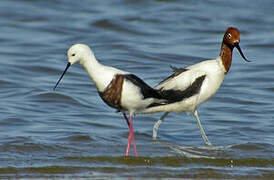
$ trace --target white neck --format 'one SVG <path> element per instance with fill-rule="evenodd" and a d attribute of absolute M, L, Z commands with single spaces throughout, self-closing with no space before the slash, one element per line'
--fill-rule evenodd
<path fill-rule="evenodd" d="M 96 86 L 98 91 L 103 92 L 104 90 L 108 85 L 112 79 L 114 75 L 114 74 L 111 70 L 110 72 L 110 67 L 106 66 L 105 66 L 97 61 L 95 57 L 96 56 L 93 56 L 88 58 L 80 64 L 82 64 L 82 65 L 88 73 L 91 79 L 92 79 Z"/>

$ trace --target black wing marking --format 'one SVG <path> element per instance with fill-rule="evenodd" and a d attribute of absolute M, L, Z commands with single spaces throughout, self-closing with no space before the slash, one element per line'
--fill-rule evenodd
<path fill-rule="evenodd" d="M 167 90 L 163 90 L 163 88 L 160 89 L 159 92 L 162 96 L 162 97 L 166 99 L 171 103 L 172 103 L 176 102 L 181 101 L 186 98 L 188 98 L 194 95 L 199 93 L 204 80 L 206 76 L 207 75 L 203 75 L 199 77 L 189 86 L 189 87 L 182 91 L 180 90 L 171 90 L 173 89 Z"/>
<path fill-rule="evenodd" d="M 149 98 L 163 99 L 162 98 L 162 97 L 158 91 L 152 88 L 143 81 L 143 80 L 136 76 L 132 74 L 128 74 L 124 75 L 124 77 L 138 87 L 139 87 L 142 94 L 144 98 L 144 99 Z"/>
<path fill-rule="evenodd" d="M 157 85 L 159 85 L 164 82 L 175 77 L 188 70 L 187 68 L 179 68 L 172 66 L 169 67 L 173 70 L 174 73 L 163 80 Z"/>

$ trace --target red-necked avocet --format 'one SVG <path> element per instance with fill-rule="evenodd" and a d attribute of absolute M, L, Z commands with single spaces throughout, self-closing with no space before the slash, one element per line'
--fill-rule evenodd
<path fill-rule="evenodd" d="M 239 45 L 240 41 L 240 33 L 238 29 L 231 27 L 226 30 L 224 35 L 223 40 L 221 47 L 221 51 L 219 55 L 216 59 L 203 61 L 201 62 L 185 68 L 173 68 L 174 73 L 170 76 L 165 79 L 154 88 L 157 89 L 164 98 L 165 98 L 172 102 L 164 105 L 146 108 L 142 113 L 150 113 L 165 112 L 159 120 L 155 124 L 153 128 L 153 139 L 156 139 L 159 125 L 160 125 L 169 112 L 191 112 L 196 119 L 203 139 L 207 145 L 212 145 L 208 139 L 199 119 L 197 108 L 203 103 L 213 96 L 217 91 L 221 85 L 223 81 L 224 77 L 228 72 L 231 66 L 233 48 L 236 47 L 244 60 L 248 61 L 243 54 Z"/>

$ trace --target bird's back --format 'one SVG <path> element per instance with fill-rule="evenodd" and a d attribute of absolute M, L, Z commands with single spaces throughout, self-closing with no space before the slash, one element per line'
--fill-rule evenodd
<path fill-rule="evenodd" d="M 169 104 L 165 105 L 161 107 L 155 107 L 149 108 L 144 112 L 157 112 L 164 111 L 175 112 L 194 111 L 199 105 L 207 100 L 216 93 L 220 86 L 223 80 L 224 76 L 224 71 L 220 65 L 220 61 L 218 58 L 215 60 L 211 60 L 203 61 L 194 65 L 184 68 L 173 68 L 174 73 L 167 78 L 162 81 L 154 88 L 160 92 L 161 96 L 169 101 Z"/>

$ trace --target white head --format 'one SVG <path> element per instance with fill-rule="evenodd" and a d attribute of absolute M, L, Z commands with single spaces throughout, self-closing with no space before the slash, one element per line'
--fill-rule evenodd
<path fill-rule="evenodd" d="M 82 64 L 86 61 L 91 58 L 93 59 L 95 58 L 93 53 L 91 49 L 87 45 L 83 44 L 75 44 L 70 47 L 67 52 L 68 61 L 71 65 L 77 62 L 80 62 L 78 63 Z"/>
<path fill-rule="evenodd" d="M 55 89 L 59 83 L 70 66 L 75 63 L 78 62 L 81 64 L 83 64 L 87 61 L 92 60 L 92 61 L 96 61 L 95 57 L 91 49 L 87 45 L 83 44 L 75 44 L 70 47 L 67 52 L 68 62 L 66 67 L 63 73 L 57 82 L 54 88 L 55 91 Z"/>

